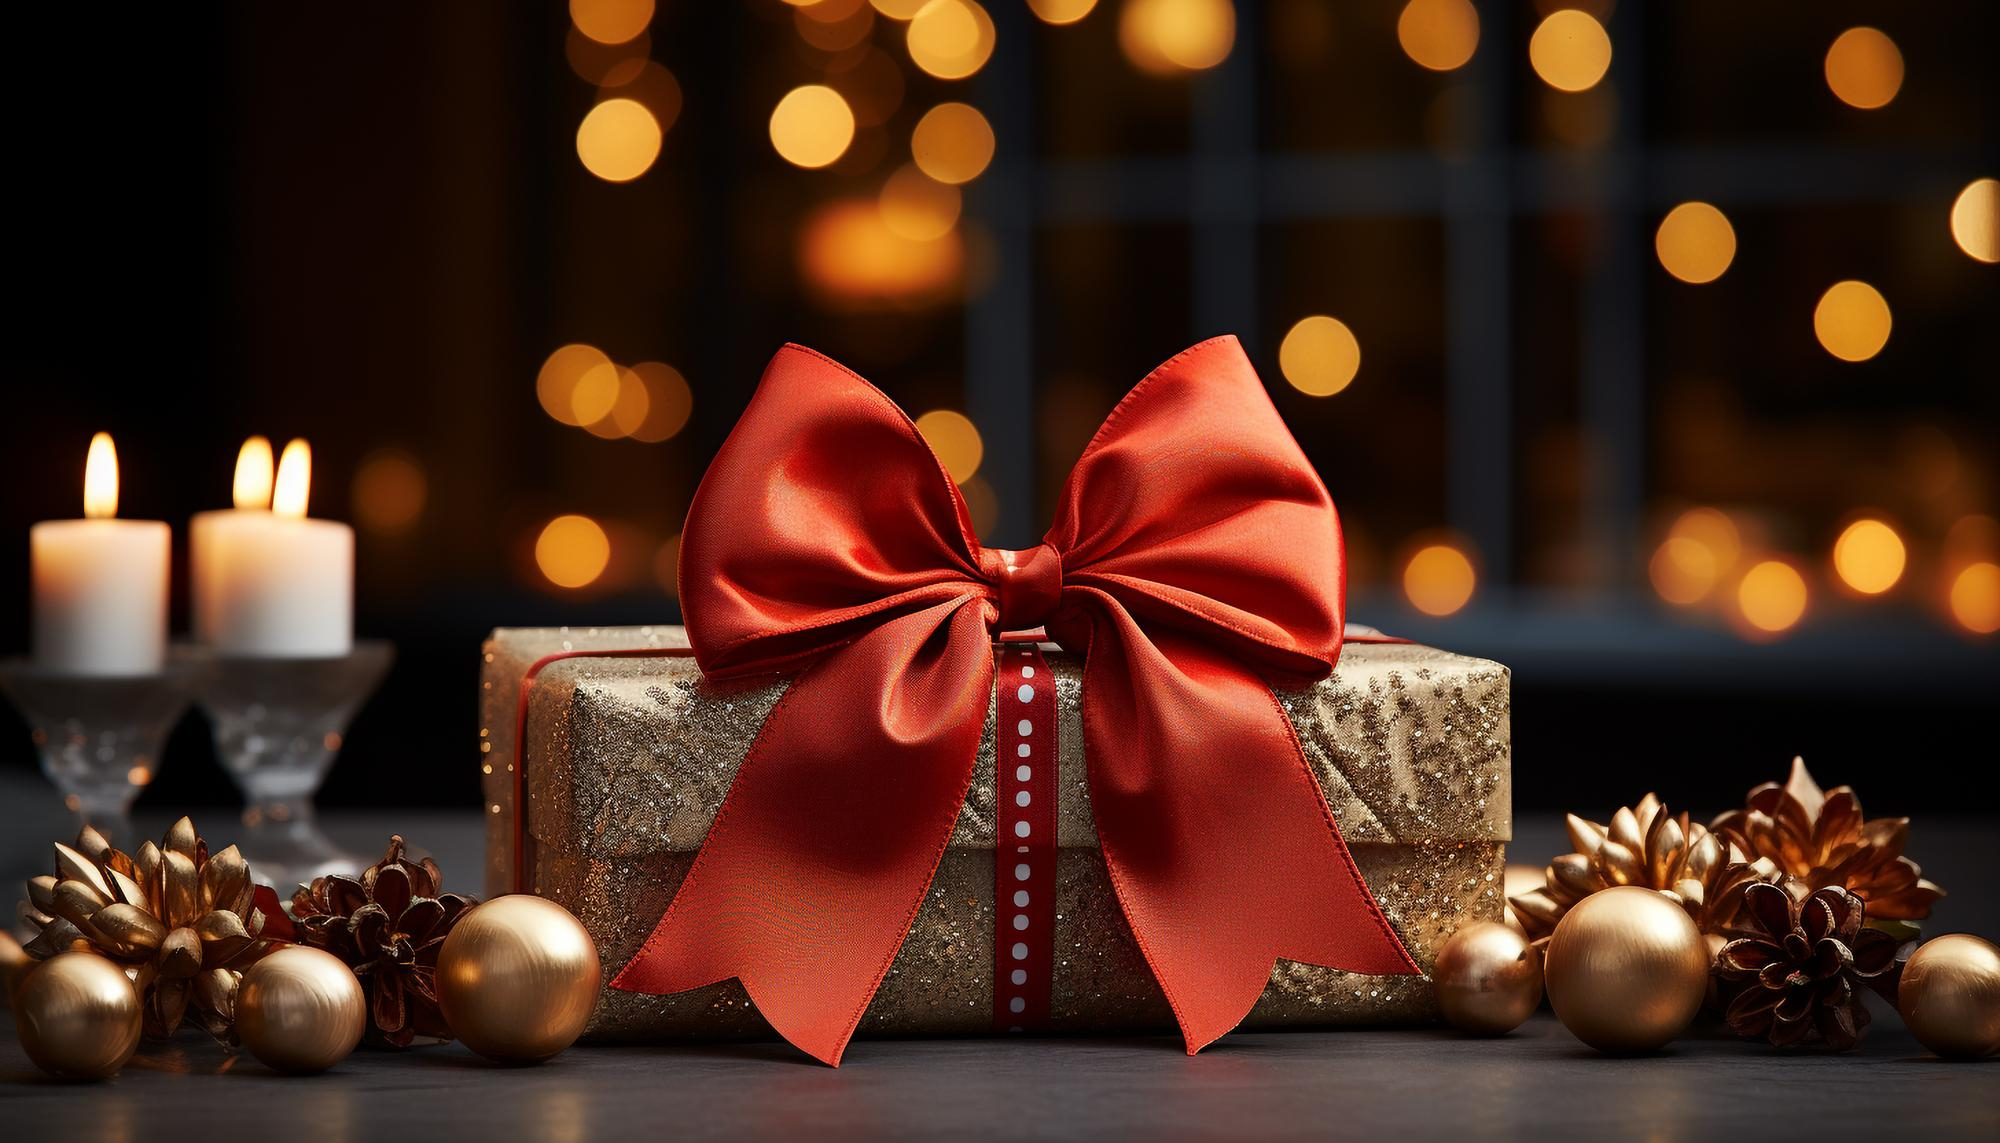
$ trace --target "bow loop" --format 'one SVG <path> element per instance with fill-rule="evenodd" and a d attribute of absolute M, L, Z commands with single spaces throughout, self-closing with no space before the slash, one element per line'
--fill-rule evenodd
<path fill-rule="evenodd" d="M 1146 628 L 1173 627 L 1215 642 L 1270 675 L 1295 685 L 1326 676 L 1337 658 L 1344 626 L 1345 566 L 1338 518 L 1327 490 L 1285 427 L 1237 338 L 1221 337 L 1197 344 L 1154 370 L 1121 401 L 1086 448 L 1066 483 L 1047 539 L 1062 551 L 1069 584 L 1109 595 Z"/>
<path fill-rule="evenodd" d="M 704 673 L 723 677 L 788 669 L 809 661 L 893 617 L 928 610 L 943 601 L 980 596 L 980 568 L 964 499 L 913 424 L 888 398 L 848 369 L 805 347 L 786 345 L 774 356 L 748 408 L 700 482 L 683 536 L 678 575 L 691 643 Z"/>

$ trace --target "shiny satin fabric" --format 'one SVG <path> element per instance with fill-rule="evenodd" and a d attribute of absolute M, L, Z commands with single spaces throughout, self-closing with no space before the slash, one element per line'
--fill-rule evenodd
<path fill-rule="evenodd" d="M 1235 1027 L 1258 999 L 1278 957 L 1380 976 L 1418 971 L 1361 879 L 1271 688 L 1325 677 L 1340 652 L 1345 580 L 1338 522 L 1328 493 L 1284 426 L 1234 337 L 1195 345 L 1149 374 L 1112 412 L 1074 468 L 1042 546 L 1018 553 L 981 547 L 957 487 L 904 413 L 850 370 L 802 346 L 784 347 L 697 491 L 683 535 L 679 594 L 700 668 L 719 679 L 797 672 L 751 748 L 679 893 L 614 987 L 672 993 L 736 977 L 778 1033 L 817 1059 L 836 1065 L 928 891 L 969 784 L 994 675 L 989 643 L 997 632 L 1039 628 L 1085 661 L 1083 712 L 1093 811 L 1115 896 L 1193 1052 Z"/>

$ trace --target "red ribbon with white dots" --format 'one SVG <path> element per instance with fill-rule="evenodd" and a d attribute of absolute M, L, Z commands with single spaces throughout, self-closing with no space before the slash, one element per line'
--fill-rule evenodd
<path fill-rule="evenodd" d="M 997 834 L 995 845 L 995 926 L 993 1018 L 996 1031 L 1017 1032 L 1046 1028 L 1050 1023 L 1053 967 L 1056 872 L 1057 706 L 1053 681 L 1038 642 L 1011 640 L 995 645 L 997 722 L 996 744 Z"/>

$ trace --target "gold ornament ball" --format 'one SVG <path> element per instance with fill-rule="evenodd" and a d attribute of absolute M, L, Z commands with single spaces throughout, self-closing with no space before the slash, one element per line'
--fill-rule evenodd
<path fill-rule="evenodd" d="M 15 1019 L 21 1046 L 35 1065 L 53 1076 L 75 1079 L 104 1079 L 115 1075 L 133 1055 L 143 1030 L 139 996 L 122 968 L 108 959 L 87 951 L 61 953 L 31 970 L 20 983 L 15 999 Z"/>
<path fill-rule="evenodd" d="M 1950 934 L 1936 937 L 1917 948 L 1904 967 L 1898 994 L 1898 1008 L 1911 1033 L 1928 1049 L 1943 1057 L 1974 1058 L 2000 1053 L 2000 947 L 1970 934 Z"/>
<path fill-rule="evenodd" d="M 538 896 L 515 894 L 496 898 L 469 911 L 456 922 L 440 953 L 437 966 L 437 986 L 442 1014 L 459 1040 L 476 1053 L 503 1062 L 536 1062 L 557 1054 L 576 1040 L 592 1012 L 599 989 L 600 963 L 597 950 L 582 925 L 563 907 Z"/>
<path fill-rule="evenodd" d="M 367 1001 L 355 973 L 336 956 L 307 946 L 288 946 L 268 955 L 245 970 L 236 998 L 235 1029 L 246 1048 L 259 1060 L 276 1071 L 299 1074 L 323 1071 L 347 1057 L 359 1043 L 367 1024 Z"/>
<path fill-rule="evenodd" d="M 1604 1052 L 1641 1052 L 1656 1049 L 1683 1033 L 1698 1013 L 1708 989 L 1710 966 L 1707 945 L 1697 926 L 1677 903 L 1652 889 L 1622 885 L 1586 896 L 1565 914 L 1548 941 L 1543 968 L 1549 1000 L 1559 1020 L 1582 1041 Z"/>
<path fill-rule="evenodd" d="M 1543 986 L 1540 956 L 1520 930 L 1502 923 L 1482 921 L 1458 930 L 1442 947 L 1431 972 L 1444 1019 L 1459 1030 L 1480 1035 L 1499 1035 L 1513 1030 L 1529 1017 L 1541 1001 Z"/>

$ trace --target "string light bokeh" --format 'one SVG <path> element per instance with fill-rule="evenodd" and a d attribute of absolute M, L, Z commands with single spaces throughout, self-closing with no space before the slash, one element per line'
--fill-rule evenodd
<path fill-rule="evenodd" d="M 806 172 L 833 171 L 843 185 L 797 221 L 796 262 L 801 281 L 836 312 L 951 306 L 976 284 L 982 248 L 961 189 L 989 169 L 997 149 L 996 132 L 977 104 L 962 97 L 922 101 L 925 82 L 951 91 L 989 66 L 999 41 L 992 13 L 973 0 L 787 0 L 792 33 L 824 70 L 781 94 L 768 117 L 769 144 L 779 159 Z M 1747 552 L 1729 514 L 1694 507 L 1651 544 L 1644 579 L 1661 601 L 1683 610 L 1721 607 L 1736 630 L 1767 639 L 1805 621 L 1810 593 L 1801 566 L 1786 551 Z M 590 43 L 634 48 L 627 60 L 576 67 L 600 86 L 600 99 L 579 129 L 578 148 L 587 168 L 608 182 L 635 179 L 654 163 L 659 140 L 645 125 L 670 126 L 682 99 L 672 72 L 646 57 L 651 4 L 616 0 L 578 1 L 572 31 Z M 1600 147 L 1619 126 L 1610 4 L 1547 4 L 1525 28 L 1524 63 L 1543 85 L 1547 129 L 1567 146 Z M 1156 82 L 1179 82 L 1222 65 L 1236 45 L 1240 15 L 1227 0 L 1128 0 L 1099 7 L 1093 0 L 1036 0 L 1029 8 L 1045 29 L 1089 28 L 1093 13 L 1110 22 L 1126 66 Z M 667 440 L 688 417 L 692 393 L 671 369 L 651 377 L 583 345 L 555 350 L 538 377 L 537 393 L 551 417 L 605 439 Z M 1744 240 L 1735 221 L 1717 204 L 1692 198 L 1660 213 L 1652 241 L 1659 268 L 1685 284 L 1710 286 L 1732 269 Z M 1277 373 L 1300 394 L 1321 399 L 1345 392 L 1362 372 L 1361 344 L 1349 321 L 1322 313 L 1293 319 L 1276 348 Z M 1485 44 L 1479 7 L 1468 0 L 1408 0 L 1394 12 L 1393 42 L 1410 64 L 1440 75 L 1467 69 Z M 1890 105 L 1905 82 L 1904 61 L 1893 39 L 1876 27 L 1851 27 L 1833 37 L 1821 61 L 1828 90 L 1849 107 L 1874 111 Z M 1824 288 L 1812 313 L 1812 336 L 1824 352 L 1844 363 L 1868 362 L 1885 351 L 1894 322 L 1888 300 L 1875 284 L 1847 278 Z M 1901 581 L 1907 555 L 1902 536 L 1882 520 L 1851 523 L 1829 547 L 1833 577 L 1853 598 L 1883 595 Z M 1471 604 L 1478 590 L 1471 557 L 1462 539 L 1419 547 L 1403 566 L 1402 596 L 1417 611 L 1444 616 Z M 1948 210 L 1948 228 L 1959 249 L 1976 260 L 1995 259 L 1995 182 L 1982 178 L 1967 184 Z M 961 485 L 974 477 L 983 445 L 976 425 L 961 412 L 937 409 L 918 421 Z M 658 95 L 651 106 L 620 90 L 647 73 Z M 990 508 L 993 489 L 983 482 L 976 493 Z"/>
<path fill-rule="evenodd" d="M 1744 657 L 1831 687 L 1821 663 L 1887 646 L 1912 667 L 1990 654 L 2000 622 L 2000 414 L 1993 406 L 1991 316 L 2000 300 L 2000 194 L 1985 56 L 2000 19 L 1982 8 L 1663 6 L 1627 0 L 1235 0 L 579 0 L 325 31 L 272 11 L 235 37 L 184 32 L 177 51 L 228 81 L 173 112 L 208 135 L 149 130 L 128 162 L 193 175 L 152 229 L 200 235 L 142 260 L 123 209 L 41 210 L 81 245 L 29 259 L 56 297 L 95 297 L 85 264 L 193 266 L 187 302 L 161 269 L 135 295 L 181 320 L 125 347 L 194 345 L 187 403 L 226 410 L 170 443 L 194 453 L 259 430 L 314 439 L 321 506 L 360 531 L 364 623 L 414 625 L 410 653 L 435 667 L 491 622 L 672 622 L 679 534 L 690 497 L 777 343 L 797 339 L 851 365 L 912 414 L 990 542 L 1033 544 L 1090 434 L 1148 368 L 1204 336 L 1234 331 L 1342 512 L 1352 618 L 1523 663 L 1523 675 L 1601 659 L 1642 681 Z M 108 194 L 129 182 L 70 117 L 37 132 L 73 183 Z M 35 376 L 66 376 L 55 349 L 94 344 L 103 322 L 48 301 Z M 227 483 L 166 466 L 160 519 L 225 502 Z M 91 379 L 179 426 L 162 400 L 92 364 Z"/>

